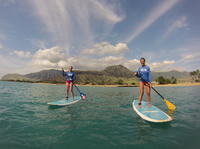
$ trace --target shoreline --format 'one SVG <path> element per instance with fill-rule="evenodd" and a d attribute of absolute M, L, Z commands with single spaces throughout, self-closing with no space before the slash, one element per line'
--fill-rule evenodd
<path fill-rule="evenodd" d="M 157 87 L 169 87 L 184 86 L 200 86 L 200 82 L 191 83 L 193 82 L 191 82 L 187 82 L 185 83 L 169 84 L 152 84 L 152 86 Z M 140 87 L 137 85 L 99 85 L 85 84 L 86 85 L 80 84 L 75 84 L 78 86 L 82 86 L 97 87 Z M 65 85 L 65 83 L 55 83 L 39 82 L 20 82 L 22 83 L 26 83 L 41 84 L 56 85 Z M 19 82 L 17 81 L 8 81 L 11 82 Z M 2 81 L 1 79 L 0 81 Z"/>
<path fill-rule="evenodd" d="M 185 83 L 169 84 L 152 84 L 152 86 L 157 87 L 169 87 L 184 86 L 200 86 L 200 82 L 195 83 L 187 82 L 189 83 Z M 87 85 L 80 84 L 76 84 L 77 86 L 96 87 L 140 87 L 137 85 L 97 85 L 85 84 Z M 65 85 L 65 83 L 61 84 L 63 83 L 56 83 L 58 84 L 50 83 L 45 83 L 45 82 L 43 83 L 41 82 L 36 84 L 44 84 L 59 85 Z"/>

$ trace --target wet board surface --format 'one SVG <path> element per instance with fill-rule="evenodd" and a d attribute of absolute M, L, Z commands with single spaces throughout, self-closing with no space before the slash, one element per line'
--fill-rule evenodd
<path fill-rule="evenodd" d="M 142 103 L 139 107 L 138 102 L 138 100 L 134 100 L 132 104 L 134 111 L 143 119 L 150 122 L 160 123 L 172 121 L 172 118 L 167 114 L 155 106 L 151 105 L 149 106 L 147 102 L 143 101 L 142 102 Z"/>
<path fill-rule="evenodd" d="M 64 106 L 76 103 L 81 100 L 81 97 L 79 96 L 75 96 L 74 99 L 71 97 L 68 98 L 68 100 L 64 99 L 60 100 L 47 103 L 49 105 L 62 106 Z"/>

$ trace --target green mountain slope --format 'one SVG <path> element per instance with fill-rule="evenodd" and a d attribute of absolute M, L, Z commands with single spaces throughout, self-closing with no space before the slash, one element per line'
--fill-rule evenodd
<path fill-rule="evenodd" d="M 76 83 L 81 84 L 101 84 L 99 85 L 108 84 L 122 84 L 126 85 L 137 84 L 138 80 L 134 76 L 132 71 L 131 71 L 127 68 L 121 65 L 113 65 L 115 66 L 110 66 L 101 71 L 79 71 L 81 70 L 76 71 Z M 59 70 L 49 69 L 51 70 L 45 70 L 38 72 L 28 74 L 24 75 L 16 74 L 8 74 L 2 77 L 2 80 L 15 81 L 39 82 L 56 83 L 64 83 L 66 79 L 62 76 L 62 72 L 63 71 Z M 189 72 L 170 71 L 168 72 L 152 72 L 153 79 L 154 81 L 157 77 L 162 76 L 166 78 L 171 78 L 172 76 L 178 79 L 186 79 L 190 78 Z"/>

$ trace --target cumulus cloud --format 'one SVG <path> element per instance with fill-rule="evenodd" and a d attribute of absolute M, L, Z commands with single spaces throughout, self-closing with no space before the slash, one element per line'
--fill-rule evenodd
<path fill-rule="evenodd" d="M 15 50 L 13 53 L 18 56 L 24 58 L 30 58 L 32 56 L 30 52 L 28 52 L 20 50 Z"/>
<path fill-rule="evenodd" d="M 76 68 L 74 69 L 78 69 L 87 70 L 85 69 L 92 70 L 101 70 L 108 66 L 121 64 L 125 66 L 131 70 L 136 70 L 140 65 L 140 61 L 137 59 L 128 59 L 121 55 L 119 53 L 125 51 L 118 47 L 121 47 L 120 43 L 114 46 L 105 42 L 107 43 L 100 43 L 96 45 L 106 45 L 105 47 L 103 46 L 99 46 L 104 48 L 96 48 L 92 53 L 89 54 L 100 54 L 101 56 L 97 58 L 91 57 L 88 56 L 88 53 L 74 56 L 69 56 L 65 53 L 64 49 L 58 46 L 46 49 L 40 49 L 33 54 L 32 59 L 32 64 L 33 66 L 37 66 L 41 68 L 56 68 L 67 67 L 71 65 L 72 65 Z M 157 70 L 165 66 L 171 65 L 175 63 L 173 60 L 169 61 L 166 60 L 162 62 L 154 62 L 149 64 L 152 68 Z M 127 47 L 126 46 L 122 46 L 122 47 L 126 47 L 125 49 L 127 49 Z M 119 55 L 115 55 L 117 52 L 118 54 Z M 113 53 L 113 48 L 115 49 Z M 100 49 L 100 51 L 96 50 Z M 105 49 L 108 49 L 108 51 L 106 50 Z M 106 55 L 109 54 L 111 55 Z"/>
<path fill-rule="evenodd" d="M 66 54 L 63 48 L 59 47 L 60 46 L 55 46 L 55 47 L 44 49 L 40 49 L 37 51 L 36 52 L 33 56 L 33 64 L 36 65 L 44 67 L 54 67 L 58 65 L 58 64 L 60 65 L 64 65 L 65 61 L 64 61 L 66 58 Z"/>
<path fill-rule="evenodd" d="M 148 65 L 150 65 L 152 69 L 152 70 L 156 71 L 154 70 L 160 70 L 158 69 L 162 70 L 164 68 L 165 71 L 167 66 L 168 67 L 170 65 L 175 64 L 175 61 L 174 60 L 170 60 L 170 61 L 165 60 L 162 62 L 154 62 Z"/>
<path fill-rule="evenodd" d="M 123 65 L 131 70 L 135 70 L 139 67 L 140 63 L 140 60 L 136 59 L 129 59 L 131 60 L 127 60 L 122 63 Z"/>
<path fill-rule="evenodd" d="M 188 54 L 190 55 L 185 55 L 183 56 L 183 60 L 190 60 L 196 57 L 194 56 L 196 55 Z"/>
<path fill-rule="evenodd" d="M 120 54 L 125 52 L 129 49 L 126 43 L 118 43 L 115 45 L 113 45 L 107 42 L 100 42 L 102 43 L 93 44 L 95 45 L 91 48 L 83 50 L 82 54 L 83 52 L 83 54 L 92 55 L 107 55 L 112 54 L 110 55 Z"/>
<path fill-rule="evenodd" d="M 82 54 L 73 56 L 73 55 L 69 56 L 65 51 L 64 49 L 58 46 L 53 47 L 44 49 L 39 49 L 34 53 L 30 53 L 22 51 L 15 51 L 15 55 L 16 54 L 21 57 L 31 57 L 30 61 L 26 63 L 28 64 L 29 67 L 30 65 L 33 70 L 42 69 L 50 68 L 59 69 L 62 67 L 66 68 L 67 67 L 71 65 L 76 69 L 85 70 L 101 70 L 108 66 L 113 65 L 117 65 L 121 64 L 130 69 L 131 70 L 137 70 L 137 69 L 140 65 L 140 61 L 137 59 L 128 59 L 122 55 L 120 54 L 115 54 L 123 51 L 125 50 L 119 50 L 117 45 L 121 45 L 120 44 L 116 44 L 115 46 L 108 44 L 113 48 L 114 47 L 117 49 L 114 53 L 112 49 L 111 52 L 106 53 L 111 55 L 105 55 L 105 52 L 104 54 L 98 57 L 91 57 L 87 55 L 89 54 Z M 175 63 L 175 61 L 164 60 L 163 62 L 154 62 L 149 64 L 147 64 L 151 66 L 152 70 L 158 70 L 161 68 L 167 68 L 165 67 Z"/>
<path fill-rule="evenodd" d="M 132 41 L 138 36 L 145 30 L 150 26 L 162 16 L 177 4 L 180 0 L 165 0 L 163 1 L 154 8 L 153 9 L 145 19 L 144 17 L 144 19 L 139 25 L 136 29 L 134 29 L 133 33 L 126 39 L 126 43 L 127 41 L 128 43 Z"/>
<path fill-rule="evenodd" d="M 37 59 L 47 59 L 52 62 L 58 62 L 59 60 L 64 58 L 64 54 L 63 50 L 64 51 L 61 47 L 57 46 L 55 47 L 54 47 L 47 49 L 40 49 L 34 54 L 34 58 Z"/>
<path fill-rule="evenodd" d="M 64 49 L 58 46 L 54 47 L 46 49 L 40 49 L 35 52 L 32 57 L 32 62 L 31 62 L 33 66 L 37 66 L 41 68 L 54 68 L 69 67 L 67 66 L 72 65 L 77 69 L 92 69 L 99 70 L 105 68 L 106 66 L 120 64 L 124 63 L 126 60 L 124 57 L 120 56 L 102 56 L 98 58 L 91 58 L 86 55 L 88 54 L 84 55 L 82 53 L 81 57 L 80 55 L 74 56 L 68 56 L 67 53 L 65 53 Z"/>
<path fill-rule="evenodd" d="M 174 21 L 172 25 L 171 23 L 171 25 L 167 30 L 165 34 L 165 36 L 170 34 L 171 33 L 175 30 L 181 28 L 187 27 L 188 25 L 187 21 L 187 17 L 185 16 L 183 16 L 177 20 L 175 22 Z"/>
<path fill-rule="evenodd" d="M 90 69 L 95 70 L 101 70 L 108 66 L 113 65 L 121 64 L 123 63 L 125 59 L 122 57 L 114 56 L 110 56 L 102 57 L 97 59 L 93 58 L 89 58 L 86 56 L 73 56 L 75 57 L 71 57 L 65 60 L 63 64 L 63 67 L 68 67 L 66 66 L 72 65 L 76 68 L 74 69 L 78 69 L 87 70 L 85 69 L 92 70 Z M 61 66 L 60 63 L 59 66 Z"/>

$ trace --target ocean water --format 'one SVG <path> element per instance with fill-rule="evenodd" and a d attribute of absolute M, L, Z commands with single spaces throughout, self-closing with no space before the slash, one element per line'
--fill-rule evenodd
<path fill-rule="evenodd" d="M 171 123 L 159 124 L 150 123 L 143 120 L 134 112 L 131 105 L 133 98 L 138 96 L 138 88 L 122 87 L 114 88 L 108 87 L 80 87 L 87 95 L 88 99 L 72 105 L 59 108 L 55 107 L 48 107 L 47 102 L 63 99 L 65 95 L 65 85 L 59 85 L 38 84 L 9 82 L 0 82 L 0 149 L 42 149 L 46 148 L 51 149 L 81 149 L 85 148 L 90 149 L 151 149 L 159 148 L 166 149 L 178 148 L 185 149 L 195 149 L 199 148 L 200 144 L 200 86 L 186 87 L 156 87 L 157 90 L 176 104 L 177 109 L 172 115 L 174 119 Z M 167 109 L 161 98 L 152 91 L 152 103 L 167 113 Z"/>

